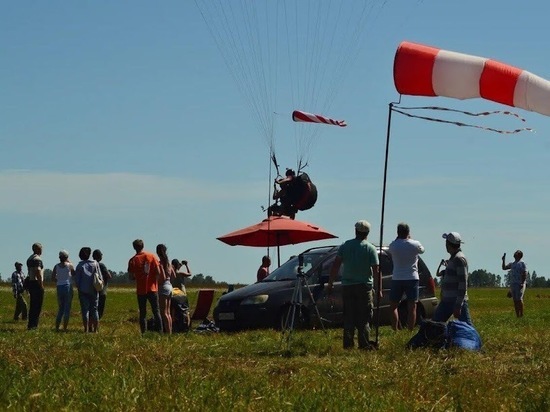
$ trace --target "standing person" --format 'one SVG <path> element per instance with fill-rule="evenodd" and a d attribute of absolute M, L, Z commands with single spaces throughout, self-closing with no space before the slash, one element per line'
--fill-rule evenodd
<path fill-rule="evenodd" d="M 397 225 L 397 237 L 389 246 L 389 251 L 392 257 L 393 263 L 393 269 L 390 293 L 390 302 L 392 314 L 392 328 L 395 330 L 400 329 L 400 325 L 398 307 L 402 297 L 405 293 L 407 304 L 408 313 L 407 320 L 407 326 L 409 330 L 413 330 L 416 323 L 416 307 L 419 297 L 419 284 L 418 261 L 419 254 L 424 253 L 424 248 L 419 241 L 411 239 L 410 234 L 410 228 L 408 224 L 402 222 Z"/>
<path fill-rule="evenodd" d="M 98 332 L 99 320 L 98 307 L 99 295 L 94 286 L 94 276 L 97 272 L 101 277 L 101 271 L 97 262 L 90 258 L 92 251 L 90 247 L 82 247 L 79 253 L 80 261 L 75 270 L 75 283 L 77 287 L 81 309 L 83 326 L 85 333 L 90 332 L 94 333 Z"/>
<path fill-rule="evenodd" d="M 65 250 L 61 250 L 59 253 L 59 258 L 60 262 L 54 266 L 52 273 L 52 281 L 56 282 L 57 297 L 58 305 L 58 310 L 56 318 L 55 327 L 56 331 L 58 331 L 63 320 L 63 330 L 66 331 L 68 326 L 73 296 L 73 292 L 72 279 L 75 273 L 75 270 L 72 264 L 69 260 L 69 253 Z"/>
<path fill-rule="evenodd" d="M 103 255 L 101 250 L 97 249 L 92 252 L 92 257 L 99 265 L 104 284 L 103 289 L 99 293 L 98 310 L 98 314 L 100 321 L 103 315 L 105 307 L 107 291 L 108 284 L 112 277 L 110 272 L 102 261 Z"/>
<path fill-rule="evenodd" d="M 375 276 L 379 285 L 378 297 L 382 298 L 381 278 L 379 268 L 378 254 L 374 245 L 366 240 L 370 231 L 370 223 L 365 220 L 360 220 L 355 225 L 355 237 L 343 243 L 339 248 L 334 262 L 331 269 L 327 290 L 330 295 L 342 262 L 344 266 L 342 277 L 342 287 L 344 310 L 344 320 L 343 345 L 344 349 L 353 348 L 355 328 L 358 332 L 358 348 L 363 349 L 372 349 L 369 340 L 369 333 L 373 310 L 373 282 Z"/>
<path fill-rule="evenodd" d="M 514 254 L 514 261 L 507 264 L 505 263 L 506 253 L 503 254 L 502 259 L 502 270 L 510 270 L 510 293 L 514 303 L 515 312 L 517 317 L 522 317 L 524 313 L 524 305 L 523 301 L 526 284 L 527 274 L 527 269 L 526 264 L 522 261 L 523 253 L 521 250 L 517 250 Z"/>
<path fill-rule="evenodd" d="M 128 271 L 130 280 L 135 280 L 136 284 L 136 289 L 139 311 L 139 320 L 141 333 L 145 333 L 147 329 L 146 318 L 146 309 L 147 301 L 149 301 L 154 318 L 157 331 L 162 332 L 162 322 L 159 307 L 158 290 L 157 279 L 159 271 L 159 264 L 154 254 L 143 250 L 144 246 L 143 240 L 137 239 L 133 241 L 133 247 L 136 253 L 129 261 L 128 266 Z"/>
<path fill-rule="evenodd" d="M 459 320 L 472 325 L 468 304 L 467 286 L 468 276 L 468 264 L 466 258 L 461 249 L 462 240 L 460 234 L 456 232 L 450 232 L 442 235 L 446 242 L 446 249 L 450 256 L 447 261 L 443 260 L 440 263 L 436 271 L 437 276 L 441 277 L 441 299 L 433 314 L 432 321 L 446 322 L 452 316 Z M 440 271 L 441 266 L 446 266 L 446 268 Z"/>
<path fill-rule="evenodd" d="M 172 286 L 181 290 L 186 297 L 185 280 L 192 276 L 192 274 L 188 264 L 188 260 L 182 260 L 181 262 L 177 259 L 173 259 L 171 262 L 175 272 L 175 276 L 172 280 Z"/>
<path fill-rule="evenodd" d="M 27 320 L 28 311 L 27 308 L 27 304 L 24 298 L 24 286 L 23 284 L 26 277 L 22 269 L 23 264 L 19 262 L 15 262 L 15 271 L 11 274 L 12 289 L 13 295 L 16 300 L 14 316 L 14 320 L 18 321 L 20 315 L 22 320 Z"/>
<path fill-rule="evenodd" d="M 163 243 L 156 246 L 156 251 L 160 261 L 158 277 L 159 293 L 159 304 L 164 333 L 168 334 L 172 334 L 171 298 L 172 298 L 173 287 L 170 281 L 175 277 L 175 273 L 167 254 L 167 248 Z"/>
<path fill-rule="evenodd" d="M 27 330 L 37 329 L 38 325 L 43 303 L 44 295 L 43 262 L 41 257 L 43 250 L 41 243 L 33 243 L 32 248 L 33 253 L 27 260 L 27 270 L 29 279 L 28 284 L 28 289 L 30 300 Z"/>
<path fill-rule="evenodd" d="M 262 257 L 262 262 L 257 272 L 257 282 L 259 282 L 266 278 L 269 274 L 269 268 L 271 264 L 271 260 L 270 260 L 269 256 L 266 255 Z"/>

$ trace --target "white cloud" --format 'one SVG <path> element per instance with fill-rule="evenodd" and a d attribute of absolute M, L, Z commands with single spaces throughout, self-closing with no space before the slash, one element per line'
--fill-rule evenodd
<path fill-rule="evenodd" d="M 165 205 L 199 205 L 205 202 L 229 201 L 256 198 L 263 193 L 261 182 L 244 185 L 238 182 L 232 183 L 220 183 L 195 179 L 124 173 L 88 174 L 77 174 L 41 171 L 13 170 L 0 172 L 0 212 L 48 215 L 85 214 L 104 215 L 149 210 L 154 207 L 163 209 Z"/>

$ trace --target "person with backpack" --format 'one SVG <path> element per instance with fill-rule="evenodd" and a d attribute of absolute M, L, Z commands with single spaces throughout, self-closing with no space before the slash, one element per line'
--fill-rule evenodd
<path fill-rule="evenodd" d="M 268 211 L 268 215 L 287 216 L 294 219 L 297 212 L 307 210 L 313 207 L 317 199 L 317 190 L 307 173 L 301 173 L 297 176 L 293 169 L 286 169 L 285 178 L 275 179 L 275 190 L 272 198 L 277 202 L 269 207 Z"/>
<path fill-rule="evenodd" d="M 99 293 L 98 310 L 99 321 L 102 318 L 104 313 L 107 295 L 107 290 L 109 281 L 113 278 L 106 266 L 102 261 L 103 257 L 103 253 L 99 249 L 95 249 L 92 254 L 92 259 L 98 262 L 104 284 L 102 289 Z"/>
<path fill-rule="evenodd" d="M 97 333 L 99 328 L 99 317 L 98 310 L 99 294 L 94 285 L 94 276 L 97 274 L 101 279 L 101 271 L 99 265 L 95 260 L 91 259 L 91 255 L 92 251 L 90 247 L 82 247 L 79 252 L 79 256 L 81 260 L 78 264 L 75 270 L 75 283 L 77 287 L 81 309 L 84 332 Z"/>

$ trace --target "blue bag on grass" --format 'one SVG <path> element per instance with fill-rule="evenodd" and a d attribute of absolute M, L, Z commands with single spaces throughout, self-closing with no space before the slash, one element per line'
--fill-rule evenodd
<path fill-rule="evenodd" d="M 410 339 L 406 346 L 407 348 L 412 349 L 423 347 L 429 347 L 439 349 L 445 349 L 455 347 L 473 351 L 477 351 L 481 350 L 482 342 L 479 334 L 473 326 L 465 322 L 454 320 L 447 322 L 437 322 L 429 320 L 425 320 L 421 322 L 418 333 Z"/>

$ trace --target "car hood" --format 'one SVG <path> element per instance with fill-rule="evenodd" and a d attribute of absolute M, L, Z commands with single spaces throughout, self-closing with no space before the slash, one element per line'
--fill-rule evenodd
<path fill-rule="evenodd" d="M 292 287 L 295 281 L 296 280 L 283 280 L 279 281 L 274 281 L 260 282 L 249 285 L 235 290 L 222 296 L 219 300 L 224 300 L 243 299 L 247 297 L 256 295 L 272 293 L 277 290 Z"/>

